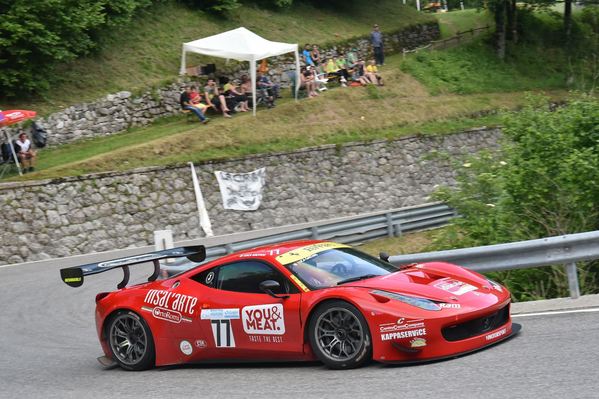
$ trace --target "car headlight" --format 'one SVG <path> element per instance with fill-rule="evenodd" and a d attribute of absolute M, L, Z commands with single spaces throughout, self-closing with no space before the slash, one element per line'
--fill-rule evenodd
<path fill-rule="evenodd" d="M 490 279 L 487 279 L 487 280 L 491 285 L 492 287 L 500 292 L 503 292 L 503 290 L 502 286 L 498 283 Z"/>
<path fill-rule="evenodd" d="M 390 292 L 379 290 L 375 290 L 370 292 L 373 294 L 383 296 L 392 299 L 397 300 L 416 307 L 427 310 L 436 311 L 440 311 L 441 307 L 436 303 L 432 301 L 427 299 L 409 296 Z"/>

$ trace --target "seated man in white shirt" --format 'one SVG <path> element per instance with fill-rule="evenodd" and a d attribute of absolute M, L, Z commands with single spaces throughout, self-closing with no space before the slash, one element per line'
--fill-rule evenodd
<path fill-rule="evenodd" d="M 32 149 L 30 141 L 25 133 L 20 133 L 17 140 L 15 142 L 15 150 L 20 163 L 21 163 L 24 173 L 31 172 L 34 170 L 35 161 L 36 157 L 36 152 Z"/>

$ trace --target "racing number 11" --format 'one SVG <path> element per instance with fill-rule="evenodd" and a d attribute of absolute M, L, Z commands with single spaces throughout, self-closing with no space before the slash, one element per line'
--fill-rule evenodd
<path fill-rule="evenodd" d="M 213 334 L 216 345 L 216 347 L 235 347 L 235 342 L 231 326 L 231 320 L 226 319 L 224 320 L 211 320 Z M 222 341 L 224 337 L 224 342 Z"/>

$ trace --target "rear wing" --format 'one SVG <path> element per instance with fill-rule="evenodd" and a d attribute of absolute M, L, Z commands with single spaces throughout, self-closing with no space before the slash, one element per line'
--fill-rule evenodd
<path fill-rule="evenodd" d="M 147 281 L 155 281 L 159 275 L 160 269 L 160 260 L 163 259 L 185 257 L 194 262 L 202 262 L 206 257 L 206 251 L 205 247 L 200 245 L 174 248 L 123 258 L 66 268 L 60 270 L 61 278 L 63 282 L 72 287 L 78 287 L 82 285 L 85 276 L 101 273 L 110 270 L 118 268 L 122 268 L 124 274 L 123 279 L 117 286 L 118 289 L 124 288 L 128 283 L 130 275 L 129 266 L 152 261 L 154 265 L 154 271 Z"/>

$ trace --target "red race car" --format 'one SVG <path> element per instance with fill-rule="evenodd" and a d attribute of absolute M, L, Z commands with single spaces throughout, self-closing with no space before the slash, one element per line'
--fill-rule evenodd
<path fill-rule="evenodd" d="M 96 295 L 96 322 L 98 334 L 105 356 L 98 358 L 105 367 L 117 364 L 128 370 L 141 370 L 159 366 L 220 360 L 320 360 L 330 368 L 343 369 L 358 367 L 373 359 L 380 362 L 418 362 L 450 357 L 480 349 L 508 338 L 519 330 L 519 325 L 512 324 L 510 316 L 510 294 L 506 288 L 476 273 L 451 264 L 438 262 L 408 265 L 400 268 L 343 244 L 319 241 L 297 241 L 241 251 L 201 265 L 164 280 L 156 280 L 160 273 L 160 259 L 186 257 L 195 263 L 205 260 L 205 248 L 201 246 L 175 248 L 132 257 L 62 269 L 61 276 L 66 285 L 81 286 L 86 276 L 117 268 L 123 268 L 124 276 L 116 291 Z M 146 283 L 128 287 L 129 265 L 153 261 L 156 268 Z"/>

